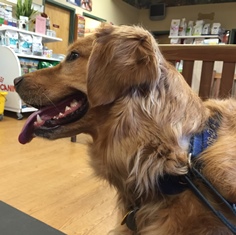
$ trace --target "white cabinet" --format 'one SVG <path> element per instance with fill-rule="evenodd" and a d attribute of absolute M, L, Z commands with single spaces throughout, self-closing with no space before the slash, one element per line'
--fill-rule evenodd
<path fill-rule="evenodd" d="M 23 113 L 28 112 L 32 112 L 36 110 L 35 108 L 25 106 L 17 93 L 16 93 L 13 82 L 14 78 L 21 76 L 21 68 L 19 58 L 27 58 L 40 60 L 47 61 L 59 61 L 63 58 L 49 58 L 41 56 L 26 55 L 22 54 L 18 54 L 8 47 L 4 46 L 0 46 L 0 91 L 7 91 L 8 93 L 5 104 L 5 110 L 16 112 L 18 119 L 20 119 L 23 117 Z M 62 41 L 62 39 L 39 34 L 31 32 L 8 26 L 0 26 L 0 31 L 11 30 L 24 33 L 38 36 L 42 36 L 43 43 Z"/>

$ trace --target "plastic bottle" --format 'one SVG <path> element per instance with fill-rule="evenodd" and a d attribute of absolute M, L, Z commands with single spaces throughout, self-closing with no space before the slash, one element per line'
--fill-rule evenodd
<path fill-rule="evenodd" d="M 181 21 L 179 29 L 179 36 L 185 36 L 186 34 L 186 25 L 187 27 L 186 23 L 186 19 L 184 17 Z"/>
<path fill-rule="evenodd" d="M 194 25 L 193 21 L 189 21 L 188 24 L 188 26 L 186 32 L 186 36 L 192 36 L 193 34 L 193 23 Z"/>

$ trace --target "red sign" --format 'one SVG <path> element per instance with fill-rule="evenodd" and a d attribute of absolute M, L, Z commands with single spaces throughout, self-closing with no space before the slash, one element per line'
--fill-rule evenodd
<path fill-rule="evenodd" d="M 56 28 L 60 28 L 60 26 L 56 24 L 53 24 L 53 27 Z"/>
<path fill-rule="evenodd" d="M 0 90 L 2 91 L 15 92 L 15 89 L 14 85 L 8 85 L 3 83 L 4 79 L 1 75 L 0 77 Z"/>

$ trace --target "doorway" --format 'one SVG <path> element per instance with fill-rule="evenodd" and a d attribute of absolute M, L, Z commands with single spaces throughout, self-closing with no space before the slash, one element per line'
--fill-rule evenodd
<path fill-rule="evenodd" d="M 45 0 L 45 12 L 48 16 L 50 19 L 50 29 L 55 31 L 56 33 L 56 37 L 61 38 L 62 38 L 62 42 L 58 42 L 50 43 L 46 44 L 47 47 L 53 50 L 53 53 L 59 54 L 63 54 L 65 55 L 67 51 L 68 45 L 73 42 L 74 34 L 74 25 L 75 9 L 59 3 L 52 0 Z"/>

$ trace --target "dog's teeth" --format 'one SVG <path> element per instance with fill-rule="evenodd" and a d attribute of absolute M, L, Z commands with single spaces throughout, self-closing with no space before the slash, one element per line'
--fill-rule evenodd
<path fill-rule="evenodd" d="M 70 111 L 72 109 L 68 106 L 65 107 L 65 112 Z"/>
<path fill-rule="evenodd" d="M 65 116 L 64 115 L 63 113 L 59 113 L 58 117 L 60 118 Z"/>
<path fill-rule="evenodd" d="M 54 116 L 53 119 L 57 119 L 57 116 Z"/>
<path fill-rule="evenodd" d="M 37 123 L 40 123 L 38 124 L 43 123 L 43 121 L 39 115 L 37 115 Z"/>
<path fill-rule="evenodd" d="M 76 107 L 78 104 L 79 103 L 75 100 L 74 100 L 70 103 L 70 107 Z"/>

